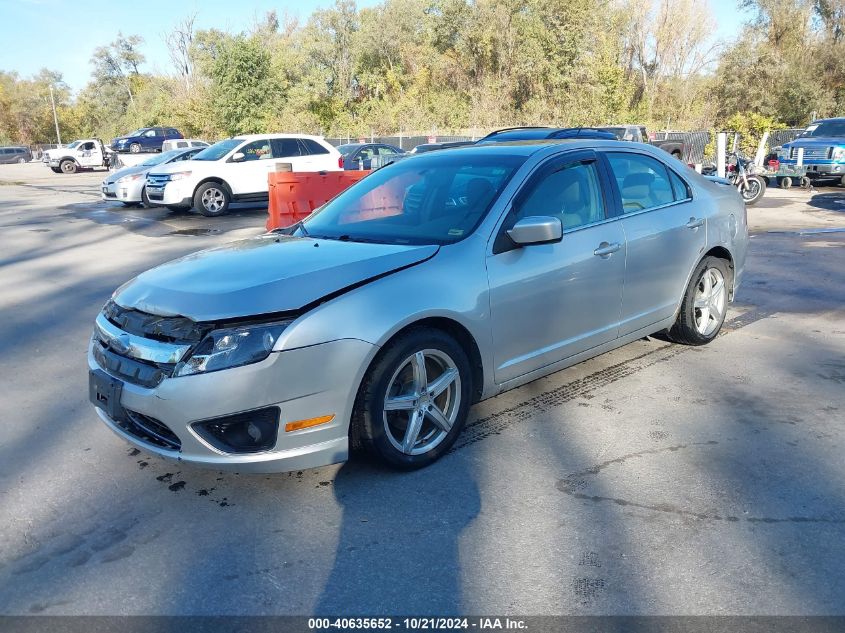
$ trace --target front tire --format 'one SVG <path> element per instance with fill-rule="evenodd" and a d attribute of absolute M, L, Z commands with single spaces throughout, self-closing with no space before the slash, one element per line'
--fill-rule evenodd
<path fill-rule="evenodd" d="M 135 154 L 140 153 L 141 149 L 141 145 L 138 143 L 132 143 L 129 148 L 130 152 L 131 153 Z"/>
<path fill-rule="evenodd" d="M 63 171 L 58 167 L 50 167 L 51 170 L 55 173 L 60 173 Z"/>
<path fill-rule="evenodd" d="M 77 172 L 77 166 L 75 162 L 71 160 L 64 160 L 60 162 L 59 168 L 62 173 L 67 174 L 73 174 Z"/>
<path fill-rule="evenodd" d="M 690 345 L 704 345 L 716 338 L 724 322 L 729 298 L 729 288 L 732 281 L 732 275 L 726 261 L 715 257 L 705 257 L 697 267 L 686 290 L 676 322 L 667 332 L 668 338 L 675 343 Z"/>
<path fill-rule="evenodd" d="M 364 449 L 391 467 L 404 470 L 418 469 L 433 463 L 449 450 L 464 426 L 471 403 L 473 389 L 470 365 L 466 352 L 451 336 L 439 330 L 428 328 L 417 328 L 403 334 L 381 352 L 366 374 L 355 402 L 350 433 L 353 446 Z"/>
<path fill-rule="evenodd" d="M 761 177 L 756 175 L 750 175 L 746 177 L 748 184 L 747 188 L 741 180 L 739 182 L 739 191 L 746 205 L 751 206 L 758 202 L 764 195 L 766 188 L 765 180 Z"/>
<path fill-rule="evenodd" d="M 146 188 L 147 187 L 143 187 L 142 189 L 141 196 L 141 205 L 146 208 L 149 208 L 154 205 L 152 205 L 147 195 Z"/>
<path fill-rule="evenodd" d="M 230 202 L 230 196 L 227 190 L 222 184 L 214 182 L 208 182 L 201 185 L 196 191 L 194 197 L 194 207 L 203 215 L 209 217 L 215 217 L 223 215 L 227 212 Z"/>

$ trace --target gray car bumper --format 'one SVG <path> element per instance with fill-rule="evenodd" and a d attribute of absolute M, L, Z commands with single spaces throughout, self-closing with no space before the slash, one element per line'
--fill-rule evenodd
<path fill-rule="evenodd" d="M 180 450 L 169 450 L 152 444 L 129 432 L 98 407 L 97 413 L 110 429 L 125 440 L 146 451 L 167 458 L 214 469 L 264 473 L 306 469 L 344 461 L 348 456 L 348 427 L 360 379 L 377 347 L 363 341 L 347 339 L 304 348 L 274 353 L 265 361 L 241 367 L 204 374 L 164 379 L 157 387 L 150 389 L 124 382 L 120 402 L 125 409 L 153 418 L 170 429 L 180 439 Z M 192 429 L 192 423 L 276 405 L 281 412 L 276 443 L 271 450 L 258 453 L 226 453 L 211 446 Z M 329 423 L 290 432 L 284 431 L 287 423 L 331 415 L 335 416 Z M 102 369 L 96 362 L 89 347 L 88 363 L 91 370 Z"/>

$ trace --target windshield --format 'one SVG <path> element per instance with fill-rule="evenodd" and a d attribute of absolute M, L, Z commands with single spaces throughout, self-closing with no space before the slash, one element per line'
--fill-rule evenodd
<path fill-rule="evenodd" d="M 77 140 L 70 143 L 70 144 L 66 146 L 68 149 L 72 149 L 78 146 L 81 142 L 82 141 Z"/>
<path fill-rule="evenodd" d="M 220 141 L 197 153 L 191 160 L 206 161 L 215 161 L 220 159 L 244 142 L 244 139 L 233 138 Z"/>
<path fill-rule="evenodd" d="M 154 156 L 141 163 L 142 166 L 153 166 L 163 164 L 185 152 L 183 148 L 178 150 L 171 150 Z"/>
<path fill-rule="evenodd" d="M 809 126 L 801 135 L 801 137 L 845 137 L 845 120 L 837 120 L 833 121 L 824 121 L 815 123 Z"/>
<path fill-rule="evenodd" d="M 123 136 L 127 137 L 131 137 L 138 136 L 143 132 L 144 132 L 146 128 L 140 128 L 128 133 Z"/>
<path fill-rule="evenodd" d="M 623 140 L 626 134 L 626 128 L 622 127 L 602 127 L 597 129 L 610 132 L 616 136 L 617 140 Z"/>
<path fill-rule="evenodd" d="M 341 193 L 303 223 L 308 236 L 319 238 L 403 244 L 446 244 L 458 241 L 472 233 L 514 173 L 526 161 L 524 156 L 483 155 L 453 151 L 417 157 L 382 168 Z"/>

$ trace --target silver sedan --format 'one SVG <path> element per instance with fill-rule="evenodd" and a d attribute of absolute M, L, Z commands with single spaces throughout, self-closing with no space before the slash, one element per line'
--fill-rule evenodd
<path fill-rule="evenodd" d="M 155 155 L 136 165 L 120 169 L 110 173 L 103 181 L 101 187 L 101 198 L 105 201 L 119 201 L 128 206 L 140 203 L 151 206 L 145 191 L 146 175 L 154 166 L 188 160 L 205 147 L 192 147 L 167 151 Z"/>
<path fill-rule="evenodd" d="M 705 179 L 658 150 L 645 145 L 607 141 L 574 140 L 464 148 L 423 154 L 378 170 L 293 227 L 195 254 L 145 272 L 116 291 L 97 319 L 89 353 L 89 395 L 101 419 L 123 439 L 162 456 L 209 467 L 261 472 L 302 469 L 346 460 L 351 448 L 363 449 L 398 469 L 423 467 L 447 452 L 462 429 L 472 404 L 650 334 L 661 332 L 677 343 L 701 346 L 716 338 L 741 280 L 748 242 L 745 206 L 734 188 Z"/>

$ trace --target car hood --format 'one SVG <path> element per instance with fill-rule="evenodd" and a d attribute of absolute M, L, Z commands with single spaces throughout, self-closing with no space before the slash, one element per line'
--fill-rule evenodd
<path fill-rule="evenodd" d="M 217 170 L 220 166 L 220 161 L 203 161 L 185 160 L 166 164 L 158 165 L 150 168 L 150 175 L 164 174 L 168 174 L 176 172 L 192 171 L 197 172 L 208 172 Z"/>
<path fill-rule="evenodd" d="M 115 182 L 119 179 L 126 176 L 139 173 L 145 173 L 154 167 L 148 166 L 136 165 L 134 166 L 126 167 L 109 174 L 104 182 L 111 183 Z"/>
<path fill-rule="evenodd" d="M 326 297 L 390 273 L 422 262 L 434 256 L 440 247 L 433 245 L 402 245 L 376 244 L 292 237 L 275 234 L 268 234 L 195 253 L 162 265 L 143 273 L 120 288 L 112 298 L 121 306 L 161 316 L 184 316 L 196 321 L 216 321 L 295 311 Z"/>

